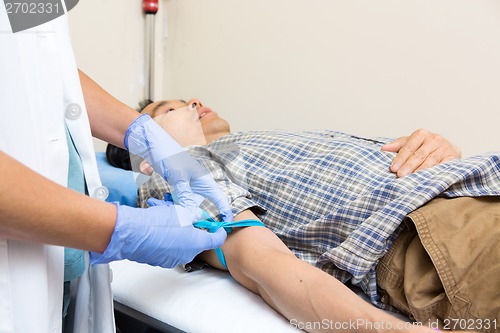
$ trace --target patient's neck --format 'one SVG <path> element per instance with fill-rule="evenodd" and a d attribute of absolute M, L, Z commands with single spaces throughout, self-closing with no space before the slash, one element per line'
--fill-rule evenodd
<path fill-rule="evenodd" d="M 209 144 L 214 141 L 220 138 L 230 134 L 230 131 L 218 131 L 220 132 L 210 133 L 205 133 L 205 136 L 206 144 Z"/>

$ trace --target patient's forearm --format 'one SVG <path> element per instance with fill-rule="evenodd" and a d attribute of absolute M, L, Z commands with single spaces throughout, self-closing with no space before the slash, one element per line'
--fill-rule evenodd
<path fill-rule="evenodd" d="M 366 327 L 360 326 L 353 330 L 348 326 L 338 331 L 347 332 L 375 332 L 372 327 L 379 323 L 391 323 L 393 328 L 400 326 L 401 330 L 391 329 L 384 332 L 433 332 L 429 328 L 413 327 L 378 309 L 363 300 L 343 284 L 330 275 L 296 258 L 290 250 L 268 229 L 260 227 L 249 227 L 236 230 L 230 234 L 223 247 L 229 271 L 238 282 L 250 290 L 262 296 L 265 301 L 284 316 L 290 320 L 291 324 L 320 324 L 325 322 L 340 323 L 347 323 L 351 320 L 360 319 L 367 323 Z M 322 330 L 316 331 L 336 331 L 333 323 L 330 330 L 321 325 Z"/>
<path fill-rule="evenodd" d="M 2 152 L 0 152 L 0 168 L 2 172 L 0 176 L 0 238 L 4 238 L 32 242 L 65 246 L 98 252 L 103 252 L 106 248 L 114 228 L 116 217 L 116 208 L 111 204 L 99 201 L 65 188 L 45 178 L 31 170 Z"/>

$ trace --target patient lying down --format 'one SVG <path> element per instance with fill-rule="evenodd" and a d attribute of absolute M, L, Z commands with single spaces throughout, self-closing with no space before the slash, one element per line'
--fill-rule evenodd
<path fill-rule="evenodd" d="M 183 101 L 176 100 L 151 103 L 144 108 L 165 130 L 204 165 L 228 196 L 237 220 L 260 219 L 267 227 L 235 228 L 222 247 L 229 272 L 239 283 L 260 296 L 271 306 L 291 321 L 300 322 L 310 331 L 335 331 L 335 327 L 313 325 L 328 320 L 339 323 L 348 323 L 354 319 L 363 319 L 358 326 L 341 325 L 341 332 L 432 332 L 428 324 L 448 329 L 451 318 L 490 320 L 490 328 L 471 326 L 465 328 L 476 331 L 494 332 L 493 322 L 500 322 L 499 269 L 500 249 L 495 245 L 500 233 L 500 211 L 497 197 L 500 193 L 498 157 L 494 155 L 460 160 L 460 151 L 441 136 L 422 130 L 394 141 L 386 139 L 367 139 L 331 131 L 294 132 L 278 131 L 262 131 L 231 134 L 228 123 L 197 100 Z M 470 232 L 456 232 L 451 242 L 446 233 L 477 222 L 475 211 L 483 212 L 481 232 L 474 235 L 481 238 L 482 248 L 469 254 L 462 250 L 470 244 Z M 345 286 L 346 282 L 359 285 L 377 307 L 401 311 L 424 325 L 408 325 L 364 301 Z M 160 199 L 171 190 L 161 177 L 154 176 L 140 190 L 141 206 L 152 196 Z M 130 168 L 130 161 L 116 155 L 121 152 L 115 147 L 108 147 L 108 159 L 116 166 Z M 200 254 L 198 258 L 219 269 L 225 269 L 213 250 Z M 201 207 L 215 217 L 217 209 L 206 200 Z M 463 299 L 469 304 L 467 311 L 460 310 Z M 481 266 L 481 274 L 465 274 Z M 448 256 L 436 261 L 435 253 Z M 449 214 L 452 207 L 459 207 L 456 214 Z M 449 274 L 458 279 L 451 284 Z M 470 212 L 462 215 L 461 209 Z"/>

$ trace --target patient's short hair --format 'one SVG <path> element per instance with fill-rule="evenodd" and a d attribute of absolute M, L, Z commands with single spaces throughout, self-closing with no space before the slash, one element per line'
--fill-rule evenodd
<path fill-rule="evenodd" d="M 108 161 L 112 166 L 120 168 L 127 170 L 132 170 L 132 168 L 129 151 L 108 143 L 106 150 L 106 157 Z M 139 108 L 135 111 L 142 112 L 145 107 L 153 103 L 153 101 L 149 99 L 145 99 L 139 102 Z"/>
<path fill-rule="evenodd" d="M 127 170 L 132 170 L 130 155 L 128 151 L 126 150 L 111 144 L 108 144 L 106 148 L 106 157 L 108 161 L 111 165 L 115 167 L 120 168 Z"/>
<path fill-rule="evenodd" d="M 139 104 L 139 108 L 137 109 L 136 110 L 136 111 L 141 112 L 143 111 L 145 107 L 153 103 L 153 101 L 149 99 L 145 99 L 141 101 L 137 104 Z"/>

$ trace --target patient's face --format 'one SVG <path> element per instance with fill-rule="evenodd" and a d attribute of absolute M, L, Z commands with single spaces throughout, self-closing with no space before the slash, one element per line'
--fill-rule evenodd
<path fill-rule="evenodd" d="M 198 99 L 192 99 L 187 102 L 180 100 L 168 100 L 156 102 L 148 105 L 141 113 L 147 113 L 182 146 L 199 145 L 207 144 L 216 139 L 230 133 L 229 124 L 223 119 L 219 117 L 217 113 L 205 106 Z"/>

